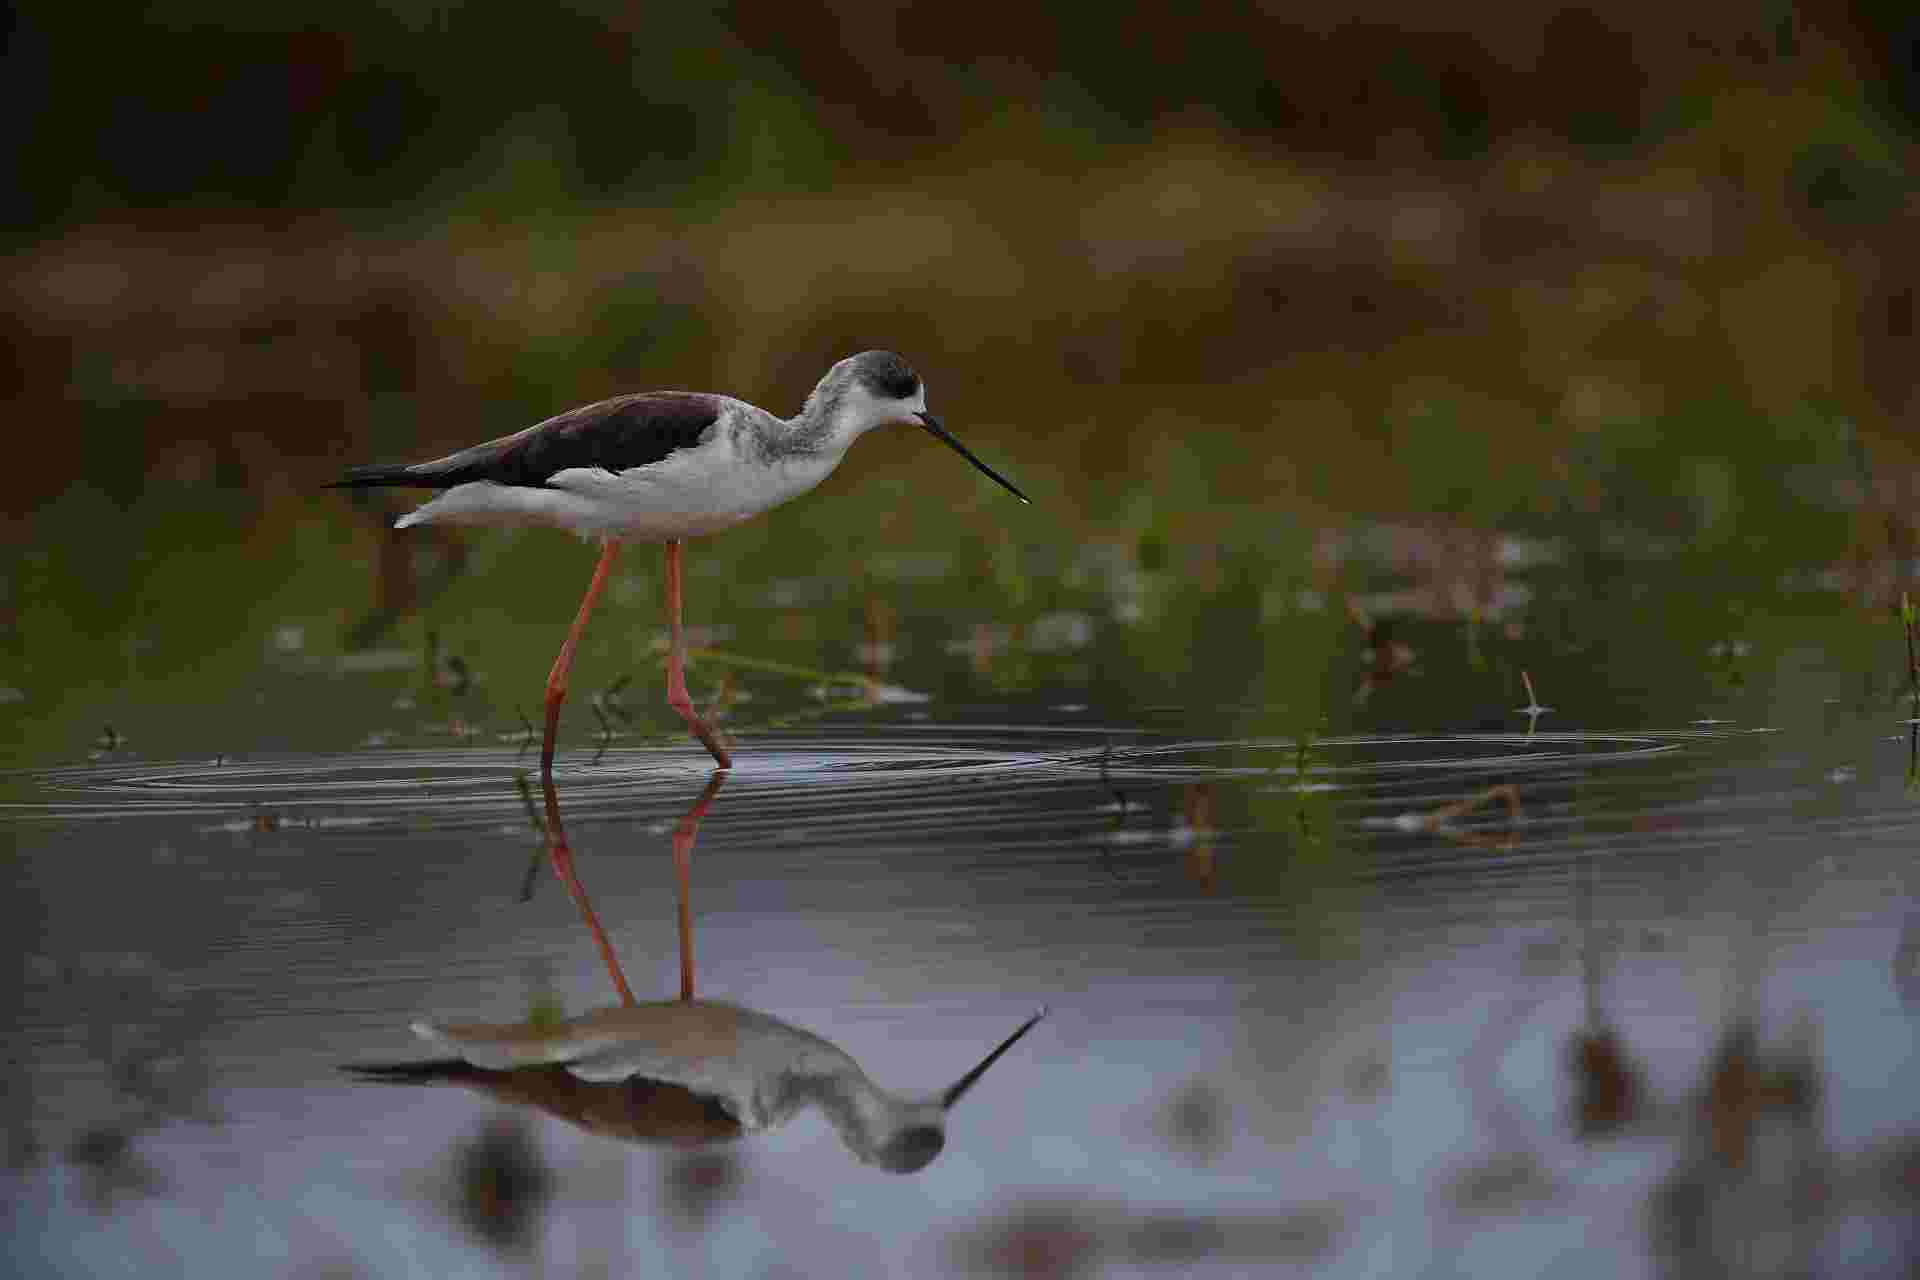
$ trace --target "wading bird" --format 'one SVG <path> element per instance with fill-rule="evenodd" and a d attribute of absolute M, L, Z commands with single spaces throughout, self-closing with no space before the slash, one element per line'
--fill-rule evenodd
<path fill-rule="evenodd" d="M 426 462 L 356 466 L 330 487 L 399 486 L 440 489 L 441 494 L 396 521 L 395 528 L 444 523 L 554 526 L 603 543 L 599 562 L 546 682 L 542 772 L 550 775 L 559 714 L 575 649 L 623 541 L 664 541 L 670 638 L 667 700 L 722 768 L 731 767 L 730 756 L 693 705 L 685 686 L 681 588 L 683 541 L 734 526 L 814 488 L 837 466 L 852 443 L 869 430 L 896 422 L 921 426 L 1015 496 L 1029 501 L 1016 487 L 969 451 L 928 412 L 924 384 L 902 358 L 888 351 L 867 351 L 835 363 L 790 420 L 725 395 L 669 391 L 625 395 L 570 410 L 517 433 Z"/>
<path fill-rule="evenodd" d="M 945 1114 L 1047 1011 L 1034 1014 L 958 1082 L 930 1095 L 895 1094 L 873 1083 L 850 1055 L 822 1037 L 768 1014 L 722 1002 L 683 999 L 607 1008 L 558 1023 L 449 1026 L 415 1023 L 412 1030 L 449 1056 L 420 1062 L 345 1067 L 362 1080 L 401 1084 L 456 1084 L 505 1101 L 544 1109 L 590 1132 L 623 1140 L 697 1147 L 779 1127 L 809 1105 L 819 1107 L 855 1158 L 893 1173 L 915 1173 L 931 1162 L 945 1146 Z"/>

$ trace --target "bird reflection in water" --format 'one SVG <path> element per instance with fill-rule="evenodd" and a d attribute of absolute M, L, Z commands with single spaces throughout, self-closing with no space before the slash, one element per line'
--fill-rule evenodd
<path fill-rule="evenodd" d="M 779 1018 L 734 1004 L 695 999 L 689 890 L 690 856 L 700 824 L 726 776 L 718 770 L 672 834 L 679 909 L 681 992 L 676 1001 L 637 1002 L 574 869 L 552 779 L 543 777 L 550 859 L 595 941 L 622 1004 L 573 1018 L 509 1024 L 414 1024 L 413 1030 L 441 1054 L 418 1062 L 349 1066 L 346 1070 L 364 1080 L 398 1084 L 451 1084 L 471 1088 L 504 1102 L 540 1108 L 592 1133 L 621 1140 L 698 1147 L 776 1128 L 810 1106 L 818 1106 L 855 1158 L 893 1173 L 914 1173 L 926 1167 L 944 1148 L 946 1115 L 986 1072 L 1046 1014 L 1039 1009 L 955 1084 L 931 1094 L 894 1093 L 872 1082 L 853 1058 L 831 1042 Z"/>

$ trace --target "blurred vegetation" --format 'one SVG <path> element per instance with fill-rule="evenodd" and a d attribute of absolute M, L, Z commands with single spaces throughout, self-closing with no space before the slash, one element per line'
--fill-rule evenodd
<path fill-rule="evenodd" d="M 345 462 L 425 453 L 497 434 L 622 388 L 721 387 L 790 411 L 831 359 L 869 345 L 906 352 L 961 435 L 1041 500 L 1015 515 L 904 435 L 871 439 L 815 500 L 697 548 L 689 611 L 737 630 L 731 649 L 837 672 L 884 596 L 924 659 L 914 678 L 949 696 L 1079 684 L 1137 701 L 1285 704 L 1279 728 L 1346 719 L 1367 630 L 1342 611 L 1382 571 L 1446 588 L 1411 616 L 1451 628 L 1466 667 L 1511 685 L 1504 626 L 1565 646 L 1650 574 L 1703 574 L 1716 592 L 1678 601 L 1671 624 L 1721 636 L 1735 599 L 1777 594 L 1782 574 L 1825 570 L 1873 604 L 1912 579 L 1916 543 L 1919 22 L 1899 4 L 1448 10 L 1378 3 L 1333 16 L 1211 3 L 1163 8 L 567 4 L 538 12 L 433 1 L 272 7 L 174 1 L 118 13 L 32 2 L 16 9 L 2 78 L 18 129 L 8 203 L 5 390 L 26 464 L 8 468 L 3 683 L 18 694 L 17 747 L 130 696 L 233 697 L 277 626 L 300 623 L 308 652 L 339 644 L 374 589 L 408 644 L 431 622 L 452 644 L 539 668 L 587 566 L 565 539 L 488 539 L 441 597 L 413 583 L 411 556 L 465 563 L 447 548 L 382 532 L 386 512 L 313 491 Z M 1496 531 L 1571 547 L 1519 611 L 1497 611 Z M 645 653 L 631 628 L 654 619 L 652 565 L 634 556 L 626 633 L 610 619 L 582 653 Z M 1588 675 L 1651 701 L 1651 682 L 1610 659 L 1659 661 L 1652 636 L 1614 635 Z M 1411 527 L 1412 559 L 1322 555 L 1363 520 Z M 761 583 L 837 577 L 864 590 L 815 587 L 768 629 Z M 1122 625 L 1085 648 L 1032 640 L 1071 612 Z M 947 551 L 937 582 L 874 570 L 873 556 Z"/>

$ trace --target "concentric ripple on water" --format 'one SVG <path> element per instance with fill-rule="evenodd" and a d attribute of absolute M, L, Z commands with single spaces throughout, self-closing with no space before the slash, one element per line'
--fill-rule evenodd
<path fill-rule="evenodd" d="M 1288 738 L 1194 739 L 1123 729 L 1003 726 L 870 729 L 755 734 L 727 780 L 734 795 L 750 790 L 763 802 L 789 795 L 878 805 L 951 786 L 957 779 L 1027 783 L 1081 779 L 1142 784 L 1210 781 L 1278 784 L 1300 789 L 1374 793 L 1442 775 L 1469 784 L 1476 775 L 1511 776 L 1646 760 L 1731 734 L 1701 732 L 1482 734 L 1328 737 L 1303 745 Z M 530 775 L 538 762 L 530 753 L 474 747 L 182 761 L 118 760 L 12 774 L 14 801 L 0 805 L 0 813 L 27 819 L 78 820 L 134 816 L 240 817 L 262 811 L 323 825 L 409 820 L 497 821 L 524 806 L 514 775 Z M 708 776 L 703 760 L 677 745 L 564 751 L 556 771 L 570 814 L 618 805 L 643 792 Z"/>

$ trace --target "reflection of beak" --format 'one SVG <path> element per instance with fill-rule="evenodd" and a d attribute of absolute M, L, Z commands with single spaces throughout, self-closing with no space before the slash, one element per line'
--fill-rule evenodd
<path fill-rule="evenodd" d="M 1047 1014 L 1047 1009 L 1043 1007 L 1034 1014 L 973 1069 L 942 1094 L 940 1099 L 943 1109 L 950 1109 L 969 1090 L 994 1062 L 1004 1054 Z"/>
<path fill-rule="evenodd" d="M 1031 501 L 1014 485 L 982 461 L 963 445 L 930 413 L 921 412 L 916 414 L 922 426 L 931 434 L 952 448 L 976 468 L 1005 488 L 1025 504 Z"/>

